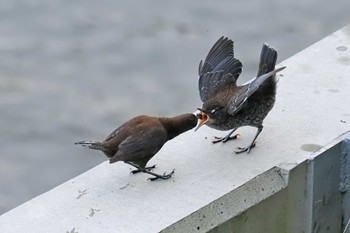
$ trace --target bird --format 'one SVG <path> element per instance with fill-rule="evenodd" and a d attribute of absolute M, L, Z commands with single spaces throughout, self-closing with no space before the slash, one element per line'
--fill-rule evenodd
<path fill-rule="evenodd" d="M 251 143 L 245 147 L 237 147 L 234 152 L 237 154 L 245 152 L 249 153 L 255 145 L 256 140 L 263 129 L 263 121 L 274 105 L 276 93 L 276 73 L 287 67 L 275 68 L 278 54 L 276 50 L 266 43 L 263 44 L 261 52 L 257 76 L 245 84 L 241 85 L 237 85 L 236 81 L 241 73 L 243 65 L 240 60 L 234 57 L 234 42 L 230 39 L 226 37 L 221 37 L 213 46 L 210 50 L 204 61 L 200 61 L 198 72 L 199 76 L 199 83 L 198 85 L 200 97 L 203 103 L 202 108 L 198 108 L 197 116 L 200 121 L 195 131 L 199 129 L 203 124 L 215 129 L 224 131 L 231 130 L 225 137 L 215 137 L 214 143 L 222 142 L 224 143 L 232 139 L 236 139 L 239 134 L 231 136 L 239 127 L 248 126 L 256 127 L 257 131 Z"/>
<path fill-rule="evenodd" d="M 159 151 L 166 142 L 187 131 L 195 127 L 199 121 L 194 113 L 187 113 L 173 117 L 157 117 L 145 115 L 136 116 L 116 129 L 101 142 L 88 140 L 75 142 L 76 145 L 81 145 L 87 148 L 101 151 L 109 158 L 109 162 L 112 163 L 122 161 L 136 168 L 137 169 L 130 172 L 133 174 L 140 172 L 147 173 L 154 176 L 148 179 L 152 181 L 159 179 L 169 179 L 174 174 L 174 170 L 167 174 L 165 173 L 162 175 L 152 172 L 156 165 L 147 168 L 146 165 L 151 158 Z"/>

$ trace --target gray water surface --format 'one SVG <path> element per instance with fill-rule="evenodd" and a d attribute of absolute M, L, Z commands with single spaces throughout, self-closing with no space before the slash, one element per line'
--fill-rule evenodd
<path fill-rule="evenodd" d="M 244 82 L 255 75 L 262 42 L 267 42 L 279 51 L 279 61 L 289 57 L 334 31 L 349 23 L 350 0 L 332 1 L 279 1 L 275 0 L 255 1 L 165 1 L 157 0 L 133 1 L 31 0 L 2 0 L 0 6 L 0 214 L 58 185 L 106 160 L 102 153 L 85 150 L 72 144 L 76 141 L 86 139 L 102 139 L 121 123 L 138 114 L 164 115 L 169 116 L 193 111 L 201 106 L 197 89 L 197 72 L 199 60 L 204 58 L 212 45 L 222 34 L 235 40 L 235 54 L 243 63 L 244 69 L 239 82 Z"/>

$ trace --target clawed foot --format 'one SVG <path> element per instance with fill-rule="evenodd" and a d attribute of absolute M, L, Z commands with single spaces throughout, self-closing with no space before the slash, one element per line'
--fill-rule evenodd
<path fill-rule="evenodd" d="M 148 178 L 148 180 L 153 181 L 157 180 L 158 179 L 165 179 L 163 180 L 171 178 L 174 173 L 175 169 L 173 171 L 168 174 L 165 173 L 165 171 L 163 175 L 160 175 L 155 173 L 151 173 L 147 172 L 150 174 L 156 176 L 154 177 Z"/>
<path fill-rule="evenodd" d="M 255 143 L 251 145 L 250 145 L 247 147 L 237 147 L 235 151 L 233 151 L 237 154 L 244 153 L 242 152 L 247 152 L 247 155 L 251 150 L 251 149 L 255 147 Z"/>
<path fill-rule="evenodd" d="M 130 174 L 134 174 L 142 172 L 144 172 L 139 169 L 134 169 L 136 170 L 132 170 L 130 173 Z M 152 165 L 154 166 L 146 167 L 145 170 L 148 171 L 153 171 L 151 170 L 155 169 L 156 165 Z"/>
<path fill-rule="evenodd" d="M 237 134 L 233 136 L 218 137 L 214 136 L 215 139 L 217 139 L 217 140 L 213 140 L 212 142 L 213 144 L 221 142 L 224 143 L 230 140 L 233 140 L 239 138 L 237 137 L 241 135 Z"/>

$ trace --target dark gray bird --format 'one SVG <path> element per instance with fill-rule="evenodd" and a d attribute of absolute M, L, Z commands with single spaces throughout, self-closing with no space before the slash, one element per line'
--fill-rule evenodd
<path fill-rule="evenodd" d="M 231 136 L 239 127 L 246 126 L 252 126 L 257 128 L 257 132 L 250 145 L 246 147 L 237 147 L 236 153 L 249 152 L 255 146 L 255 142 L 263 127 L 263 121 L 274 105 L 276 92 L 276 81 L 275 74 L 285 68 L 285 66 L 275 70 L 277 55 L 277 51 L 268 45 L 263 43 L 257 76 L 246 84 L 241 86 L 237 86 L 236 82 L 242 70 L 242 63 L 234 57 L 233 45 L 233 41 L 222 36 L 214 45 L 209 52 L 205 60 L 200 62 L 199 67 L 199 92 L 203 105 L 198 116 L 200 122 L 196 130 L 204 124 L 212 128 L 220 130 L 232 130 L 229 134 L 222 138 L 217 138 L 213 143 L 222 142 L 237 138 L 237 135 Z"/>
<path fill-rule="evenodd" d="M 101 142 L 95 141 L 82 141 L 74 143 L 91 149 L 100 150 L 109 158 L 110 163 L 122 161 L 136 168 L 132 173 L 136 173 L 140 172 L 147 173 L 154 176 L 149 180 L 163 179 L 167 179 L 171 177 L 174 172 L 174 169 L 171 173 L 160 175 L 152 172 L 151 170 L 156 166 L 146 167 L 147 162 L 158 152 L 167 141 L 195 127 L 198 121 L 196 115 L 192 114 L 184 114 L 172 118 L 160 117 L 155 117 L 143 115 L 135 117 L 122 125 L 111 133 L 106 139 Z"/>

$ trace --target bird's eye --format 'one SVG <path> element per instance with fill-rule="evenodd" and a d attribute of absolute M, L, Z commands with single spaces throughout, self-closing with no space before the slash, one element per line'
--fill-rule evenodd
<path fill-rule="evenodd" d="M 211 111 L 210 109 L 210 114 L 215 114 L 224 108 L 222 107 L 217 107 L 213 108 Z"/>

